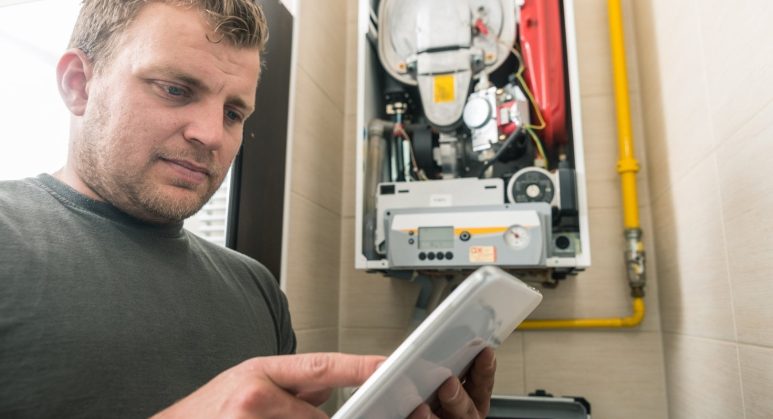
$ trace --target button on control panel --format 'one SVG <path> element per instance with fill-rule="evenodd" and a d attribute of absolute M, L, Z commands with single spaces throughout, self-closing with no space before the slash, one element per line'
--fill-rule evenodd
<path fill-rule="evenodd" d="M 432 260 L 436 260 L 440 261 L 445 260 L 452 260 L 454 257 L 454 253 L 450 251 L 426 252 L 422 251 L 418 253 L 418 259 L 421 261 Z"/>

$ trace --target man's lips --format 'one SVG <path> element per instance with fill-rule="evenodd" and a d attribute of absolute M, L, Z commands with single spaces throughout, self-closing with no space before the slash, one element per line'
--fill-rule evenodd
<path fill-rule="evenodd" d="M 161 161 L 167 164 L 170 169 L 175 173 L 177 178 L 191 185 L 196 185 L 204 183 L 211 176 L 211 172 L 205 167 L 199 164 L 186 160 L 171 159 L 161 158 Z"/>
<path fill-rule="evenodd" d="M 186 169 L 192 171 L 201 173 L 205 175 L 210 176 L 210 171 L 206 167 L 187 160 L 168 159 L 162 158 L 162 160 L 181 166 Z"/>

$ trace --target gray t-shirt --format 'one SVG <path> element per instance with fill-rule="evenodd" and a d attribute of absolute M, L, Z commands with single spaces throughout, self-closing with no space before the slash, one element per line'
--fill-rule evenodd
<path fill-rule="evenodd" d="M 199 238 L 182 228 L 182 223 L 164 226 L 150 225 L 131 217 L 108 204 L 89 199 L 47 174 L 32 179 L 0 182 L 0 417 L 141 417 L 151 415 L 194 391 L 219 373 L 251 357 L 293 353 L 296 345 L 285 298 L 269 271 L 253 259 Z"/>

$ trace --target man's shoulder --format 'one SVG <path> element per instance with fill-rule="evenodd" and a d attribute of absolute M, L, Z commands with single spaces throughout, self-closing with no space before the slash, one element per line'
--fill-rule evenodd
<path fill-rule="evenodd" d="M 17 180 L 6 180 L 0 181 L 0 217 L 7 218 L 16 221 L 17 218 L 28 219 L 30 215 L 39 212 L 45 207 L 42 203 L 43 200 L 51 196 L 32 178 Z"/>
<path fill-rule="evenodd" d="M 271 303 L 275 308 L 279 309 L 286 306 L 286 300 L 277 280 L 270 270 L 261 263 L 253 258 L 233 250 L 208 241 L 185 229 L 185 232 L 189 238 L 192 248 L 199 256 L 209 261 L 211 268 L 217 271 L 218 277 L 228 282 L 233 281 L 256 291 Z"/>
<path fill-rule="evenodd" d="M 276 282 L 273 276 L 267 268 L 261 263 L 253 258 L 226 247 L 211 242 L 185 229 L 185 232 L 188 236 L 193 248 L 197 251 L 207 255 L 216 264 L 223 265 L 230 270 L 247 270 L 251 274 L 258 277 L 262 280 L 269 279 Z"/>
<path fill-rule="evenodd" d="M 24 178 L 26 179 L 10 180 L 0 180 L 0 199 L 7 201 L 14 201 L 27 196 L 32 192 L 37 192 L 41 190 L 35 183 L 33 178 Z"/>
<path fill-rule="evenodd" d="M 16 272 L 25 271 L 47 261 L 49 255 L 45 251 L 52 243 L 56 243 L 58 238 L 57 229 L 61 224 L 51 220 L 59 219 L 56 206 L 51 204 L 57 201 L 41 186 L 37 184 L 34 178 L 18 180 L 0 181 L 0 239 L 0 264 L 3 268 L 7 278 L 11 278 L 15 267 Z"/>

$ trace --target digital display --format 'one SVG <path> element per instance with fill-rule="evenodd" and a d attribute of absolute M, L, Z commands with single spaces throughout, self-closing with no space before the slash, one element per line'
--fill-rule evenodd
<path fill-rule="evenodd" d="M 448 227 L 420 227 L 418 230 L 418 247 L 420 250 L 435 249 L 449 249 L 454 247 L 454 228 L 450 226 Z"/>

